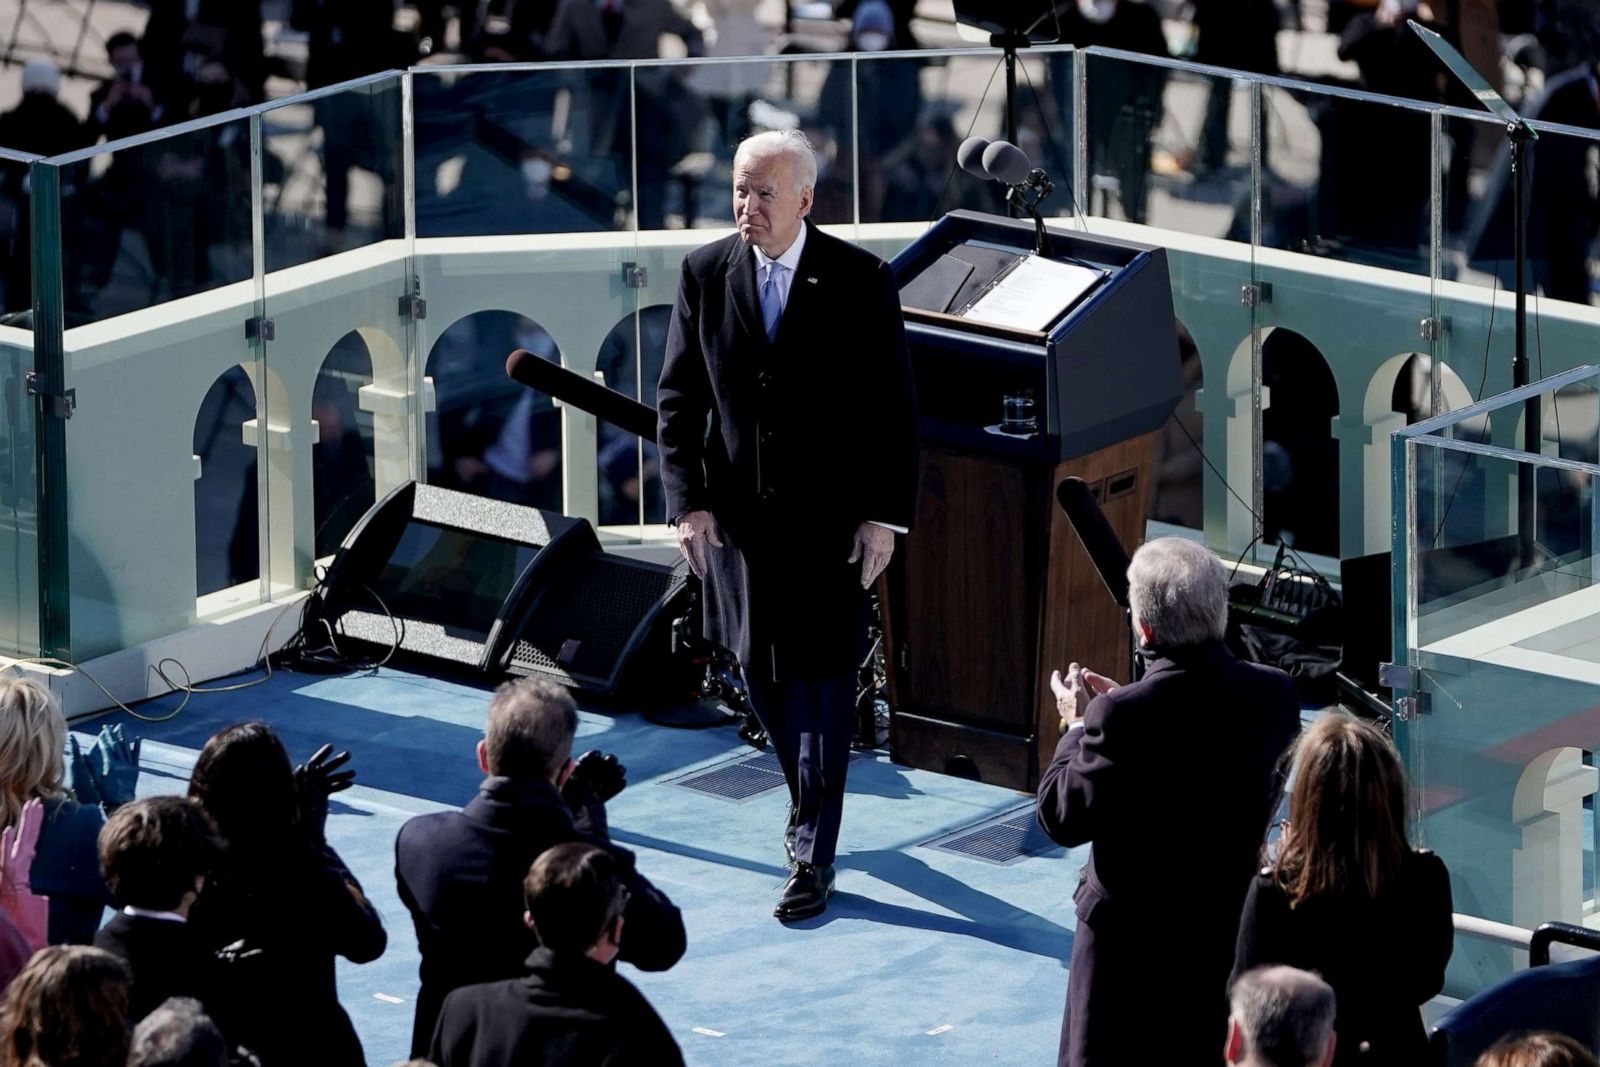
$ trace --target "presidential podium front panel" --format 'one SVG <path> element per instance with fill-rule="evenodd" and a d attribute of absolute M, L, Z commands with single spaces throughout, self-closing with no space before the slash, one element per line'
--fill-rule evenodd
<path fill-rule="evenodd" d="M 1156 436 L 1183 393 L 1166 255 L 1162 248 L 1078 233 L 1051 233 L 1046 256 L 1035 255 L 1032 223 L 959 210 L 942 219 L 891 263 L 901 288 L 924 444 L 918 519 L 883 583 L 886 652 L 890 663 L 891 754 L 898 762 L 1032 791 L 1060 735 L 1049 673 L 1076 661 L 1125 682 L 1128 626 L 1054 499 L 1057 485 L 1073 475 L 1087 481 L 1128 552 L 1142 540 L 1153 482 Z"/>

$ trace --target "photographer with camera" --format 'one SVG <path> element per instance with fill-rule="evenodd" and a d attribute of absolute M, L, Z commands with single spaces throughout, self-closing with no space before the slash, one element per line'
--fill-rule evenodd
<path fill-rule="evenodd" d="M 578 722 L 575 704 L 568 692 L 547 680 L 526 678 L 503 684 L 490 700 L 484 738 L 477 743 L 478 766 L 486 776 L 476 797 L 462 810 L 416 816 L 402 827 L 395 843 L 398 890 L 415 923 L 422 962 L 411 1055 L 426 1055 L 443 999 L 461 986 L 518 978 L 539 940 L 523 921 L 523 880 L 536 858 L 555 845 L 577 841 L 604 847 L 618 862 L 630 899 L 623 916 L 629 935 L 618 957 L 643 970 L 665 970 L 676 963 L 686 948 L 680 911 L 636 870 L 632 853 L 609 843 L 605 804 L 626 785 L 625 768 L 612 756 L 590 751 L 573 760 L 571 750 Z"/>
<path fill-rule="evenodd" d="M 141 42 L 131 33 L 124 31 L 112 34 L 105 48 L 114 73 L 91 93 L 87 123 L 89 144 L 104 136 L 108 141 L 147 132 L 172 119 L 168 117 L 166 94 L 158 91 L 145 62 Z"/>

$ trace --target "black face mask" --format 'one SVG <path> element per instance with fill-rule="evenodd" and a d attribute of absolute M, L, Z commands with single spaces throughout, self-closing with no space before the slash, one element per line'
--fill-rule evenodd
<path fill-rule="evenodd" d="M 233 86 L 223 83 L 212 84 L 203 83 L 197 86 L 196 91 L 197 110 L 203 115 L 213 114 L 226 110 L 232 106 L 234 97 Z"/>

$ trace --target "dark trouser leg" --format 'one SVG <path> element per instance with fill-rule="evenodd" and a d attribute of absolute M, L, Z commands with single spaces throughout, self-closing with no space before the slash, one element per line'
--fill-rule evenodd
<path fill-rule="evenodd" d="M 791 806 L 798 804 L 799 769 L 798 764 L 798 735 L 793 731 L 794 721 L 788 710 L 788 686 L 750 675 L 761 673 L 747 671 L 747 686 L 751 706 L 768 737 L 774 754 L 781 766 L 789 792 Z"/>
<path fill-rule="evenodd" d="M 833 864 L 841 823 L 853 725 L 855 677 L 852 672 L 824 679 L 751 685 L 751 695 L 756 711 L 773 740 L 774 748 L 791 786 L 791 795 L 797 806 L 795 849 L 797 859 L 820 867 Z"/>
<path fill-rule="evenodd" d="M 796 837 L 796 858 L 822 867 L 833 864 L 843 809 L 853 723 L 854 674 L 846 674 L 816 681 L 796 683 L 792 692 L 791 711 L 797 722 L 799 749 L 799 808 Z"/>

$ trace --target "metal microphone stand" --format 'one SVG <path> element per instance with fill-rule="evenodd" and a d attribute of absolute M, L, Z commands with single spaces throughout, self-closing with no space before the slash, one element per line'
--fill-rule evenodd
<path fill-rule="evenodd" d="M 1034 169 L 1025 182 L 1008 187 L 1007 200 L 1014 216 L 1019 210 L 1028 212 L 1035 224 L 1036 236 L 1035 254 L 1048 257 L 1048 235 L 1039 205 L 1054 192 L 1054 186 L 1043 169 Z"/>

